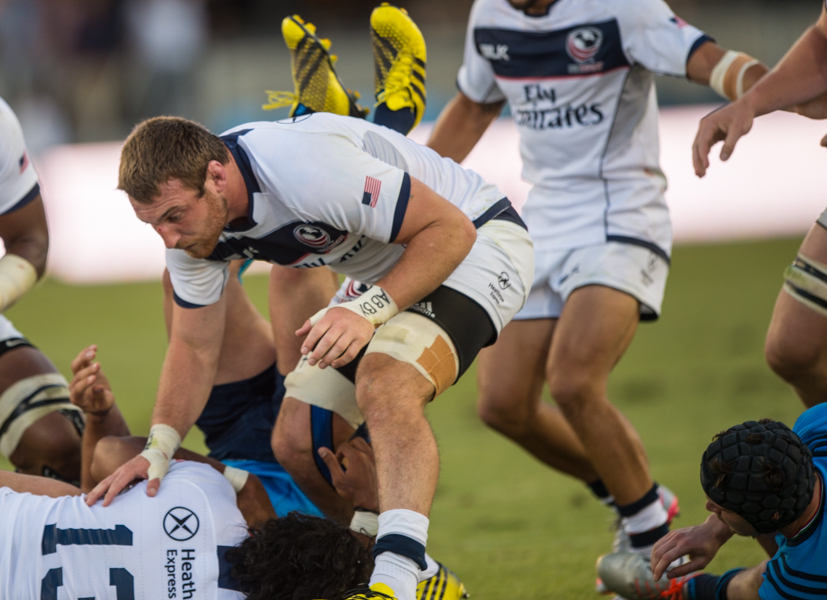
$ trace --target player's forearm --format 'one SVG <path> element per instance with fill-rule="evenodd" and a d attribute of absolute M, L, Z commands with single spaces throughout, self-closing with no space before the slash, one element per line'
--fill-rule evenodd
<path fill-rule="evenodd" d="M 89 491 L 100 481 L 92 475 L 92 466 L 95 454 L 95 450 L 100 440 L 106 437 L 122 437 L 131 435 L 129 429 L 117 405 L 113 405 L 105 414 L 96 414 L 86 413 L 86 422 L 82 439 L 81 454 L 81 489 L 85 492 Z"/>
<path fill-rule="evenodd" d="M 439 117 L 427 145 L 442 156 L 452 159 L 458 163 L 465 159 L 474 147 L 490 124 L 501 113 L 503 102 L 486 105 L 473 102 L 459 92 L 445 107 Z"/>
<path fill-rule="evenodd" d="M 404 310 L 434 290 L 445 281 L 469 253 L 476 239 L 476 230 L 470 220 L 460 212 L 456 218 L 438 221 L 421 231 L 409 241 L 400 260 L 384 278 L 377 282 L 397 304 L 399 310 Z"/>
<path fill-rule="evenodd" d="M 218 363 L 218 348 L 206 348 L 199 350 L 193 348 L 173 337 L 169 346 L 162 370 L 157 397 L 151 420 L 151 425 L 164 424 L 175 429 L 183 439 L 203 410 L 211 391 Z"/>
<path fill-rule="evenodd" d="M 746 93 L 742 100 L 750 106 L 755 117 L 778 110 L 803 104 L 818 97 L 827 92 L 827 38 L 817 25 L 807 30 L 778 64 Z"/>

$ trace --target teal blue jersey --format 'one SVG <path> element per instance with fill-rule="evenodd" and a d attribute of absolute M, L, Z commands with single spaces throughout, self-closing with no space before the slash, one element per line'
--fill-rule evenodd
<path fill-rule="evenodd" d="M 792 599 L 811 600 L 827 598 L 827 526 L 825 526 L 825 507 L 823 493 L 817 515 L 810 524 L 794 537 L 789 539 L 777 535 L 779 550 L 768 564 L 758 595 L 765 600 L 788 600 Z M 827 404 L 821 404 L 809 409 L 802 414 L 794 425 L 793 430 L 812 451 L 815 467 L 824 483 L 827 472 Z"/>

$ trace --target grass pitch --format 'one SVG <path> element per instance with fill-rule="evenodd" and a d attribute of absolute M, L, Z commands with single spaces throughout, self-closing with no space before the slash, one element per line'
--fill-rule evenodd
<path fill-rule="evenodd" d="M 744 420 L 771 416 L 791 425 L 803 408 L 790 389 L 770 372 L 763 360 L 763 341 L 785 265 L 794 258 L 800 239 L 676 248 L 661 321 L 641 326 L 632 345 L 610 380 L 610 396 L 637 428 L 646 444 L 655 478 L 678 493 L 683 511 L 676 526 L 700 523 L 706 515 L 698 478 L 700 455 L 715 432 Z M 441 478 L 431 517 L 429 552 L 462 576 L 474 600 L 493 600 L 506 597 L 576 599 L 597 597 L 593 590 L 595 558 L 610 549 L 612 516 L 580 483 L 547 470 L 508 441 L 485 428 L 475 415 L 474 368 L 463 379 L 428 408 L 441 450 Z M 162 316 L 160 283 L 108 286 L 74 287 L 47 280 L 7 313 L 18 328 L 41 348 L 68 377 L 70 360 L 87 344 L 98 343 L 100 359 L 122 409 L 135 433 L 146 433 L 166 342 Z M 763 555 L 754 541 L 734 538 L 711 564 L 712 573 L 758 562 Z M 260 309 L 266 307 L 266 277 L 246 277 L 246 288 Z M 184 445 L 203 451 L 203 440 L 196 431 L 188 436 Z"/>

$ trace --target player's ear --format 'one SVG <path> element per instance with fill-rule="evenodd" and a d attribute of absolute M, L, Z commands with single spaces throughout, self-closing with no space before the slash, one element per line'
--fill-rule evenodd
<path fill-rule="evenodd" d="M 207 166 L 206 178 L 207 182 L 211 181 L 216 188 L 216 192 L 221 193 L 226 188 L 227 175 L 225 166 L 216 160 L 210 160 Z"/>

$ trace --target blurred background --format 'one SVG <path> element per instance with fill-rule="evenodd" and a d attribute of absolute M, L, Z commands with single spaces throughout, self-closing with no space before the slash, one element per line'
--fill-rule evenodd
<path fill-rule="evenodd" d="M 218 131 L 244 121 L 260 119 L 265 89 L 291 89 L 289 55 L 281 39 L 280 22 L 284 16 L 297 13 L 318 26 L 320 35 L 333 39 L 333 52 L 339 55 L 339 74 L 349 87 L 361 91 L 368 104 L 372 101 L 373 84 L 368 19 L 376 0 L 42 0 L 0 0 L 0 95 L 8 101 L 20 117 L 31 150 L 36 156 L 55 144 L 122 140 L 139 119 L 160 114 L 175 114 L 197 120 Z M 725 47 L 737 48 L 774 65 L 805 27 L 816 20 L 821 3 L 811 0 L 676 0 L 670 4 L 681 17 L 712 35 Z M 433 119 L 455 92 L 454 81 L 461 60 L 463 39 L 471 0 L 410 0 L 404 4 L 423 31 L 429 47 L 427 120 Z M 657 84 L 663 105 L 717 101 L 717 97 L 707 90 L 678 80 L 662 80 Z"/>

